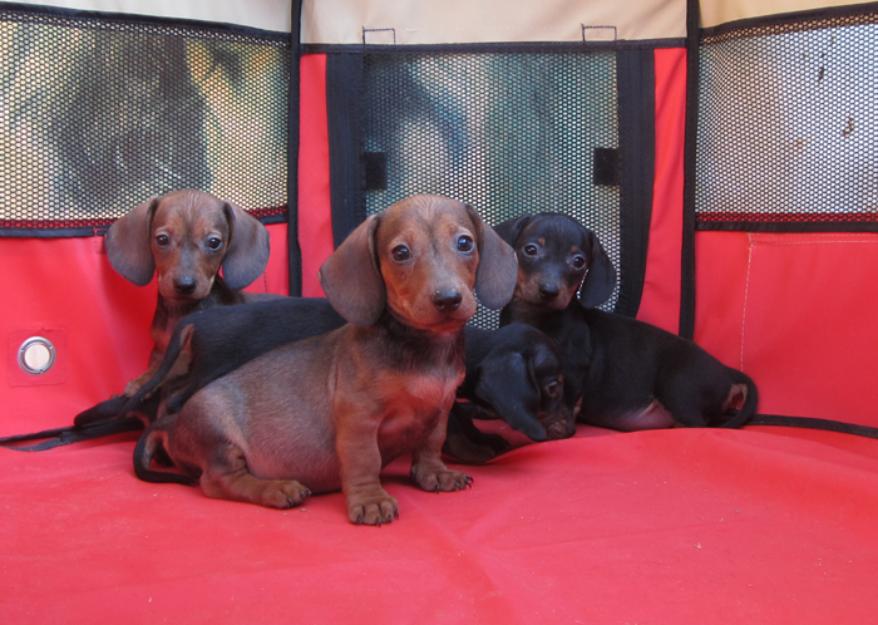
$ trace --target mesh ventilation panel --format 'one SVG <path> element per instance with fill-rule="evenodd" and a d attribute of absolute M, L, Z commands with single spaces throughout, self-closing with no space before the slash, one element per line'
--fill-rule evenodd
<path fill-rule="evenodd" d="M 379 155 L 386 164 L 386 181 L 381 189 L 366 189 L 365 200 L 367 213 L 377 212 L 400 198 L 417 193 L 438 193 L 471 203 L 488 223 L 496 224 L 510 218 L 542 211 L 559 211 L 570 215 L 595 231 L 618 269 L 620 249 L 618 187 L 596 185 L 593 180 L 593 156 L 595 148 L 617 148 L 618 140 L 615 52 L 529 52 L 513 53 L 369 54 L 365 62 L 364 152 Z M 496 315 L 481 309 L 475 322 L 480 325 L 494 325 Z M 616 294 L 605 307 L 613 308 Z"/>
<path fill-rule="evenodd" d="M 24 228 L 46 230 L 104 226 L 147 197 L 178 188 L 201 188 L 262 215 L 283 212 L 286 202 L 286 127 L 288 56 L 284 37 L 237 32 L 229 29 L 131 21 L 112 18 L 0 9 L 0 178 L 0 229 Z"/>
<path fill-rule="evenodd" d="M 737 224 L 746 229 L 748 223 L 805 224 L 878 221 L 878 33 L 878 12 L 864 13 L 745 28 L 705 36 L 700 56 L 701 76 L 697 154 L 696 210 L 700 228 L 721 223 Z"/>

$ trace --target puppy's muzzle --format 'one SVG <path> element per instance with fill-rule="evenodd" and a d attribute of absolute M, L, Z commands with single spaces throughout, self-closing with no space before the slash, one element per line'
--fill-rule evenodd
<path fill-rule="evenodd" d="M 194 276 L 186 275 L 174 279 L 174 290 L 177 295 L 186 296 L 192 295 L 195 290 L 197 282 Z"/>

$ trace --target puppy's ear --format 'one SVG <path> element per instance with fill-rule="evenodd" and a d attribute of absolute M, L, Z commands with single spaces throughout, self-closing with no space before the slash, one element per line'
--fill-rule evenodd
<path fill-rule="evenodd" d="M 150 282 L 155 271 L 155 266 L 151 248 L 151 222 L 160 198 L 151 198 L 132 209 L 125 215 L 115 221 L 108 230 L 105 240 L 105 248 L 110 262 L 115 271 L 138 286 L 143 286 Z"/>
<path fill-rule="evenodd" d="M 320 282 L 331 305 L 346 321 L 356 325 L 373 325 L 380 317 L 386 305 L 386 291 L 377 263 L 375 252 L 375 235 L 379 222 L 378 215 L 372 215 L 357 227 L 322 265 L 319 271 Z"/>
<path fill-rule="evenodd" d="M 514 248 L 518 238 L 522 231 L 531 220 L 532 216 L 524 216 L 516 218 L 512 218 L 494 226 L 494 230 L 503 240 Z"/>
<path fill-rule="evenodd" d="M 616 270 L 594 232 L 585 229 L 585 249 L 590 249 L 589 269 L 580 290 L 579 302 L 585 308 L 592 308 L 606 302 L 614 291 L 616 284 Z"/>
<path fill-rule="evenodd" d="M 489 354 L 478 366 L 478 379 L 474 393 L 478 399 L 491 407 L 507 424 L 536 441 L 546 440 L 547 432 L 536 416 L 539 406 L 539 390 L 532 382 L 524 356 L 517 352 L 497 354 Z"/>
<path fill-rule="evenodd" d="M 512 298 L 517 279 L 517 257 L 514 250 L 491 227 L 484 223 L 474 209 L 470 205 L 465 205 L 471 220 L 477 229 L 479 256 L 479 263 L 476 279 L 476 291 L 480 302 L 489 308 L 498 309 L 506 305 Z"/>
<path fill-rule="evenodd" d="M 231 290 L 238 290 L 252 283 L 265 269 L 270 253 L 268 234 L 264 224 L 236 205 L 224 202 L 223 209 L 229 228 L 229 244 L 223 259 L 223 277 L 226 284 Z"/>

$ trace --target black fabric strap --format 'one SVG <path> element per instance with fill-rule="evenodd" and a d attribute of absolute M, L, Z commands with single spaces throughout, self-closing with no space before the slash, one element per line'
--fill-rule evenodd
<path fill-rule="evenodd" d="M 763 414 L 757 414 L 745 425 L 765 425 L 816 429 L 861 436 L 878 439 L 878 428 L 834 420 L 816 418 Z"/>
<path fill-rule="evenodd" d="M 292 0 L 291 29 L 289 37 L 290 49 L 290 61 L 288 95 L 288 110 L 287 187 L 288 227 L 287 238 L 288 242 L 289 294 L 293 296 L 301 296 L 302 290 L 301 261 L 301 251 L 298 239 L 298 166 L 300 111 L 300 37 L 302 0 Z"/>
<path fill-rule="evenodd" d="M 336 248 L 366 216 L 363 198 L 363 169 L 361 158 L 362 115 L 364 58 L 362 54 L 332 54 L 327 56 L 326 87 L 330 168 L 331 213 L 334 244 Z"/>
<path fill-rule="evenodd" d="M 134 417 L 126 417 L 99 422 L 83 427 L 77 427 L 71 426 L 46 430 L 0 438 L 0 447 L 4 447 L 19 451 L 43 451 L 57 447 L 108 436 L 114 434 L 142 429 L 143 425 L 139 419 Z M 32 441 L 40 441 L 30 445 L 22 445 Z"/>
<path fill-rule="evenodd" d="M 654 49 L 625 49 L 617 53 L 617 69 L 619 112 L 619 142 L 621 159 L 620 193 L 620 234 L 621 242 L 620 265 L 621 284 L 615 312 L 634 317 L 639 307 L 643 288 L 653 197 L 653 183 L 655 164 L 655 80 Z"/>
<path fill-rule="evenodd" d="M 694 249 L 695 229 L 695 202 L 696 156 L 699 87 L 700 12 L 698 0 L 687 0 L 687 69 L 684 164 L 683 224 L 681 258 L 681 287 L 679 335 L 691 339 L 694 334 L 695 312 L 695 253 Z"/>

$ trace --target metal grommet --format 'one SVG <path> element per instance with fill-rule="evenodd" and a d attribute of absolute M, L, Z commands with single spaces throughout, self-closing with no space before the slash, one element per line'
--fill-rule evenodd
<path fill-rule="evenodd" d="M 55 347 L 51 341 L 41 336 L 34 336 L 26 339 L 21 345 L 18 351 L 18 364 L 22 371 L 32 375 L 40 375 L 45 373 L 53 366 L 56 356 Z"/>

